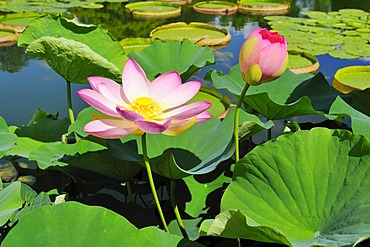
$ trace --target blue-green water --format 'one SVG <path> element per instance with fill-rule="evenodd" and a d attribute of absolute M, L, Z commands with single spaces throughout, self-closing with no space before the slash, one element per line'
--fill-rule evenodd
<path fill-rule="evenodd" d="M 4 117 L 9 125 L 16 125 L 27 124 L 34 111 L 38 108 L 51 113 L 59 112 L 61 117 L 67 117 L 67 107 L 66 82 L 57 74 L 42 60 L 31 58 L 24 53 L 24 49 L 13 46 L 11 47 L 0 47 L 0 116 Z M 82 22 L 95 24 L 102 23 L 119 39 L 127 37 L 147 37 L 152 29 L 157 26 L 172 22 L 183 21 L 187 22 L 198 21 L 209 23 L 219 27 L 227 28 L 232 36 L 231 42 L 224 48 L 215 51 L 216 65 L 211 67 L 207 67 L 206 70 L 213 68 L 226 73 L 233 66 L 238 63 L 238 55 L 240 46 L 251 30 L 259 26 L 264 27 L 266 24 L 262 16 L 255 16 L 237 13 L 229 16 L 219 16 L 199 14 L 193 11 L 191 7 L 193 3 L 182 6 L 182 16 L 165 20 L 150 21 L 134 20 L 125 12 L 121 4 L 105 4 L 105 8 L 96 10 L 82 9 L 75 9 L 71 10 Z M 341 1 L 313 0 L 292 1 L 289 16 L 298 16 L 299 12 L 311 10 L 332 11 L 344 8 L 360 8 L 367 11 L 370 6 L 370 0 L 352 1 Z M 330 83 L 336 70 L 345 66 L 370 64 L 370 58 L 347 60 L 335 59 L 327 55 L 317 56 L 320 63 L 319 71 L 323 73 Z M 87 105 L 74 93 L 80 88 L 89 87 L 88 85 L 80 85 L 72 84 L 73 104 L 76 113 Z M 204 70 L 196 75 L 196 79 L 202 80 L 206 71 Z"/>

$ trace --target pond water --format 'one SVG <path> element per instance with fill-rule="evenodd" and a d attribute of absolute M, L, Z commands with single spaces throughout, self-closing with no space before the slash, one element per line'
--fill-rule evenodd
<path fill-rule="evenodd" d="M 0 116 L 4 117 L 9 125 L 18 125 L 27 124 L 34 112 L 38 108 L 51 113 L 59 112 L 61 117 L 67 117 L 67 107 L 66 82 L 57 74 L 42 60 L 28 56 L 23 49 L 14 46 L 8 47 L 0 47 Z M 195 79 L 202 80 L 205 72 L 212 68 L 227 73 L 230 68 L 238 63 L 238 53 L 243 41 L 251 31 L 258 26 L 263 27 L 267 25 L 262 16 L 256 16 L 238 13 L 228 16 L 207 15 L 194 12 L 191 5 L 198 1 L 182 6 L 181 16 L 163 20 L 140 20 L 132 19 L 130 15 L 124 11 L 123 3 L 106 3 L 102 9 L 86 9 L 78 8 L 70 9 L 70 13 L 76 16 L 83 23 L 101 24 L 108 28 L 116 38 L 121 39 L 128 37 L 148 37 L 151 30 L 158 26 L 169 23 L 181 21 L 189 23 L 195 21 L 209 23 L 219 27 L 227 28 L 232 36 L 231 42 L 224 48 L 215 51 L 216 65 L 209 67 L 197 74 Z M 356 8 L 368 11 L 370 7 L 370 0 L 345 1 L 341 0 L 292 0 L 288 16 L 298 16 L 301 11 L 319 10 L 324 11 L 332 11 L 344 8 Z M 348 60 L 335 59 L 327 55 L 317 56 L 320 64 L 320 70 L 330 83 L 335 72 L 340 68 L 351 65 L 361 65 L 370 64 L 370 60 L 365 58 Z M 87 85 L 72 84 L 73 108 L 77 112 L 87 106 L 75 93 L 79 88 L 90 87 Z"/>

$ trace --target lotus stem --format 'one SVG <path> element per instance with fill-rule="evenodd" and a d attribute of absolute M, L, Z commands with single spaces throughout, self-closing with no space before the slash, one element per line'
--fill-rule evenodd
<path fill-rule="evenodd" d="M 175 180 L 171 180 L 170 185 L 170 196 L 171 202 L 176 218 L 178 225 L 183 236 L 183 237 L 188 239 L 189 238 L 188 236 L 184 225 L 179 211 L 178 208 L 176 198 L 176 182 Z"/>
<path fill-rule="evenodd" d="M 68 111 L 71 124 L 75 122 L 75 121 L 72 105 L 71 88 L 71 83 L 69 81 L 65 81 L 67 82 L 67 97 Z"/>
<path fill-rule="evenodd" d="M 133 195 L 132 190 L 131 183 L 130 181 L 126 181 L 126 186 L 128 194 L 129 201 L 132 202 L 133 202 Z"/>
<path fill-rule="evenodd" d="M 249 83 L 245 83 L 245 85 L 239 99 L 238 100 L 235 112 L 234 119 L 234 129 L 235 147 L 235 162 L 238 162 L 240 158 L 239 157 L 239 135 L 238 131 L 239 123 L 239 119 L 240 109 L 245 95 L 249 87 Z"/>
<path fill-rule="evenodd" d="M 66 79 L 67 91 L 67 98 L 68 112 L 70 120 L 70 122 L 72 125 L 75 121 L 73 109 L 72 104 L 71 87 L 71 83 L 67 80 Z M 74 133 L 75 138 L 76 142 L 78 141 L 78 137 L 76 133 Z"/>
<path fill-rule="evenodd" d="M 150 185 L 153 196 L 154 199 L 157 207 L 157 209 L 165 231 L 169 233 L 169 229 L 165 220 L 163 213 L 158 197 L 155 186 L 151 169 L 148 156 L 147 153 L 146 134 L 145 132 L 141 137 L 142 141 L 143 156 L 144 162 L 146 169 Z"/>

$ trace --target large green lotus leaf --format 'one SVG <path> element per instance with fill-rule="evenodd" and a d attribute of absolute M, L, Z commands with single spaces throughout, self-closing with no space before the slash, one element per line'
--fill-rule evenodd
<path fill-rule="evenodd" d="M 88 206 L 75 202 L 65 202 L 54 206 L 45 206 L 29 213 L 20 219 L 18 224 L 12 229 L 3 241 L 2 246 L 6 247 L 17 246 L 155 246 L 159 247 L 166 246 L 199 246 L 178 236 L 169 234 L 153 227 L 144 228 L 139 230 L 125 218 L 103 207 L 92 206 Z"/>
<path fill-rule="evenodd" d="M 220 162 L 229 158 L 234 153 L 233 130 L 233 118 L 235 108 L 232 107 L 224 120 L 213 118 L 203 123 L 194 126 L 184 133 L 178 136 L 154 135 L 147 135 L 148 155 L 151 160 L 151 166 L 154 172 L 171 179 L 178 179 L 186 176 L 190 174 L 204 174 L 214 170 Z M 108 149 L 116 157 L 124 160 L 137 161 L 142 161 L 142 149 L 141 138 L 134 135 L 130 135 L 118 140 L 112 140 L 108 141 Z M 206 143 L 212 143 L 212 145 L 203 145 Z"/>
<path fill-rule="evenodd" d="M 323 110 L 327 112 L 338 93 L 330 87 L 321 72 L 314 76 L 307 74 L 295 74 L 287 70 L 281 77 L 273 81 L 256 86 L 250 86 L 244 99 L 245 103 L 269 119 L 278 119 L 309 114 L 318 114 L 323 115 Z M 213 71 L 211 74 L 211 78 L 216 88 L 221 89 L 226 89 L 232 94 L 237 96 L 241 93 L 245 83 L 242 79 L 239 66 L 238 64 L 230 69 L 229 75 L 223 74 Z"/>
<path fill-rule="evenodd" d="M 36 197 L 36 193 L 32 189 L 26 185 L 17 181 L 12 183 L 4 189 L 0 191 L 0 226 L 4 225 L 11 217 L 14 212 L 21 208 L 24 203 L 30 201 Z"/>
<path fill-rule="evenodd" d="M 26 53 L 32 54 L 42 58 L 48 63 L 50 67 L 60 75 L 67 81 L 75 83 L 86 83 L 86 77 L 96 75 L 117 80 L 121 75 L 121 71 L 112 63 L 94 51 L 87 45 L 71 39 L 50 37 L 42 37 L 30 43 L 26 50 Z"/>
<path fill-rule="evenodd" d="M 238 132 L 239 136 L 239 140 L 242 141 L 253 136 L 255 134 L 263 130 L 271 129 L 274 125 L 273 121 L 270 120 L 265 123 L 262 122 L 256 115 L 252 114 L 250 114 L 244 111 L 240 111 L 239 120 L 239 127 Z"/>
<path fill-rule="evenodd" d="M 16 134 L 20 137 L 28 137 L 38 141 L 45 142 L 50 142 L 59 141 L 62 139 L 62 135 L 66 134 L 68 130 L 69 124 L 70 126 L 70 121 L 66 118 L 59 120 L 53 120 L 49 118 L 42 118 L 36 122 L 27 126 L 20 126 L 15 130 L 15 134 Z"/>
<path fill-rule="evenodd" d="M 10 219 L 12 223 L 13 223 L 17 221 L 25 215 L 32 211 L 33 211 L 43 206 L 48 205 L 52 205 L 52 203 L 48 194 L 44 192 L 39 193 L 36 197 L 32 198 L 32 200 L 25 204 L 23 208 L 18 212 Z M 34 196 L 35 192 L 34 192 L 29 188 L 30 195 Z"/>
<path fill-rule="evenodd" d="M 363 91 L 353 91 L 350 93 L 352 97 L 353 101 L 353 105 L 352 106 L 356 109 L 360 111 L 368 116 L 370 116 L 370 109 L 368 106 L 368 102 L 370 95 L 370 89 L 367 89 Z"/>
<path fill-rule="evenodd" d="M 224 113 L 229 108 L 231 103 L 229 98 L 227 96 L 223 95 L 218 91 L 216 89 L 204 86 L 202 86 L 200 90 L 188 103 L 196 102 L 201 101 L 207 101 L 211 103 L 212 104 L 210 108 L 206 111 L 214 117 L 216 117 Z"/>
<path fill-rule="evenodd" d="M 113 156 L 106 150 L 101 150 L 103 151 L 89 152 L 77 157 L 72 157 L 66 161 L 68 164 L 104 175 L 113 178 L 123 181 L 127 181 L 134 176 L 144 168 L 135 162 L 126 161 L 118 159 Z"/>
<path fill-rule="evenodd" d="M 173 234 L 169 234 L 158 228 L 153 226 L 151 226 L 140 229 L 140 236 L 150 243 L 150 245 L 148 246 L 161 247 L 165 246 L 192 247 L 199 247 L 204 246 L 195 242 L 192 242 L 179 236 Z"/>
<path fill-rule="evenodd" d="M 5 155 L 7 151 L 11 149 L 16 144 L 17 140 L 18 140 L 16 135 L 12 133 L 9 133 L 7 124 L 5 120 L 1 117 L 0 118 L 0 159 Z"/>
<path fill-rule="evenodd" d="M 120 80 L 121 72 L 123 70 L 124 64 L 127 58 L 124 54 L 124 51 L 118 40 L 117 40 L 109 33 L 107 29 L 100 26 L 90 25 L 79 25 L 60 16 L 49 15 L 31 21 L 25 30 L 20 35 L 18 39 L 18 45 L 21 47 L 27 47 L 36 40 L 46 36 L 57 38 L 63 38 L 77 42 L 79 42 L 89 47 L 91 51 L 101 56 L 94 55 L 90 52 L 86 54 L 82 52 L 80 59 L 73 62 L 81 65 L 81 71 L 77 71 L 82 74 L 83 70 L 98 76 L 93 69 L 96 69 L 96 65 L 93 60 L 87 59 L 100 57 L 108 60 L 103 64 L 107 64 L 108 61 L 117 68 L 110 68 L 109 75 L 115 70 L 113 80 Z M 94 65 L 90 68 L 90 63 L 83 64 L 81 61 L 89 61 Z M 61 57 L 57 60 L 65 59 L 64 54 L 57 54 Z M 68 74 L 68 78 L 75 77 Z M 76 73 L 76 71 L 70 71 L 69 73 Z M 75 49 L 76 54 L 80 52 Z M 98 74 L 101 76 L 105 76 L 105 74 Z M 83 57 L 88 54 L 88 58 Z"/>
<path fill-rule="evenodd" d="M 37 141 L 28 137 L 18 137 L 18 140 L 16 144 L 13 148 L 6 152 L 6 155 L 10 155 L 17 156 L 25 158 L 28 158 L 30 153 L 34 150 L 38 148 L 42 145 L 43 145 L 43 142 Z"/>
<path fill-rule="evenodd" d="M 153 42 L 150 46 L 145 48 L 141 52 L 131 51 L 128 56 L 134 58 L 139 63 L 146 73 L 148 78 L 152 80 L 159 74 L 163 74 L 170 71 L 176 71 L 180 74 L 183 81 L 185 81 L 197 71 L 203 67 L 211 65 L 215 63 L 214 54 L 209 46 L 201 47 L 186 39 L 181 42 L 163 42 L 158 40 Z"/>
<path fill-rule="evenodd" d="M 221 188 L 224 183 L 230 183 L 230 178 L 225 176 L 222 174 L 213 180 L 205 182 L 201 181 L 194 176 L 190 176 L 183 178 L 183 179 L 187 186 L 189 190 L 192 197 L 190 201 L 186 203 L 185 208 L 185 212 L 194 218 L 198 217 L 201 213 L 205 213 L 208 209 L 206 206 L 206 199 L 209 194 L 216 189 Z"/>
<path fill-rule="evenodd" d="M 291 246 L 290 242 L 282 233 L 275 229 L 271 228 L 267 226 L 262 226 L 254 227 L 252 220 L 247 217 L 244 213 L 239 210 L 230 209 L 222 212 L 216 216 L 214 220 L 207 220 L 203 221 L 200 227 L 200 236 L 208 236 L 206 235 L 218 236 L 226 238 L 255 239 L 256 239 L 260 242 L 277 243 L 283 244 Z"/>
<path fill-rule="evenodd" d="M 368 216 L 370 207 L 370 142 L 366 137 L 343 130 L 331 130 L 324 128 L 315 128 L 308 131 L 300 131 L 278 137 L 275 141 L 268 142 L 255 148 L 236 164 L 234 172 L 233 180 L 226 190 L 221 202 L 222 220 L 209 221 L 205 223 L 203 233 L 222 236 L 224 232 L 231 238 L 245 237 L 250 232 L 250 238 L 260 241 L 285 243 L 276 237 L 282 234 L 290 241 L 290 246 L 303 247 L 315 245 L 333 246 L 352 246 L 359 240 L 370 236 L 370 220 Z M 224 214 L 237 214 L 236 218 Z M 255 235 L 256 231 L 264 233 Z"/>
<path fill-rule="evenodd" d="M 98 114 L 103 115 L 100 112 L 92 107 L 86 107 L 78 113 L 77 117 L 74 123 L 70 125 L 68 129 L 68 133 L 70 134 L 74 132 L 83 137 L 89 136 L 88 135 L 88 134 L 84 132 L 84 127 L 88 122 L 92 121 L 92 114 Z"/>
<path fill-rule="evenodd" d="M 45 143 L 41 145 L 37 148 L 33 150 L 29 153 L 29 159 L 37 162 L 38 167 L 42 169 L 46 169 L 52 166 L 66 166 L 69 164 L 64 161 L 60 161 L 65 155 L 72 156 L 78 154 L 85 154 L 83 153 L 98 151 L 106 149 L 106 147 L 94 142 L 87 140 L 82 140 L 82 139 L 77 142 L 73 144 L 68 144 L 60 142 L 55 142 Z"/>
<path fill-rule="evenodd" d="M 358 133 L 363 135 L 370 139 L 370 117 L 358 111 L 346 103 L 342 98 L 338 97 L 337 98 L 333 103 L 330 109 L 330 110 L 329 114 L 333 115 L 337 115 L 351 118 L 351 124 L 352 130 L 354 133 Z"/>

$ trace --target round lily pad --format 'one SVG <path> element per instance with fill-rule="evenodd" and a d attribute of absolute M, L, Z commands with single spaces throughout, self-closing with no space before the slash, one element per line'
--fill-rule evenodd
<path fill-rule="evenodd" d="M 245 13 L 253 15 L 280 15 L 287 14 L 289 11 L 290 7 L 290 3 L 281 3 L 265 1 L 258 1 L 242 0 L 238 2 L 238 12 L 243 13 Z"/>
<path fill-rule="evenodd" d="M 230 15 L 229 14 L 237 13 L 238 8 L 237 4 L 229 2 L 221 1 L 203 1 L 197 3 L 193 5 L 193 9 L 197 12 L 207 14 Z"/>
<path fill-rule="evenodd" d="M 0 29 L 0 47 L 3 46 L 10 46 L 16 43 L 18 35 L 12 32 L 8 31 L 1 31 Z"/>
<path fill-rule="evenodd" d="M 0 30 L 7 31 L 11 31 L 17 33 L 19 33 L 23 31 L 30 21 L 38 17 L 42 16 L 42 14 L 33 12 L 29 12 L 31 13 L 21 13 L 23 14 L 16 13 L 0 16 Z"/>
<path fill-rule="evenodd" d="M 130 12 L 134 17 L 145 18 L 166 18 L 178 16 L 181 14 L 181 9 L 179 5 L 175 4 L 171 4 L 166 2 L 152 1 L 147 1 L 145 2 L 138 2 L 130 3 L 125 5 L 125 9 Z"/>
<path fill-rule="evenodd" d="M 126 38 L 122 40 L 121 39 L 120 43 L 124 49 L 124 50 L 127 55 L 130 51 L 134 50 L 135 51 L 140 51 L 151 44 L 152 42 L 153 41 L 149 38 Z"/>
<path fill-rule="evenodd" d="M 316 57 L 310 54 L 305 52 L 289 51 L 288 56 L 288 69 L 297 74 L 308 73 L 314 73 L 318 70 L 319 66 L 319 63 Z"/>
<path fill-rule="evenodd" d="M 353 91 L 353 90 L 362 91 L 370 87 L 370 66 L 350 66 L 340 69 L 335 73 L 332 85 L 333 88 L 342 93 L 347 94 Z"/>
<path fill-rule="evenodd" d="M 213 46 L 224 45 L 231 41 L 231 36 L 227 29 L 221 29 L 209 24 L 204 23 L 194 22 L 187 24 L 183 22 L 178 22 L 176 23 L 172 23 L 158 27 L 152 30 L 150 34 L 150 38 L 158 39 L 164 41 L 181 41 L 184 39 L 188 39 L 197 44 L 203 46 Z"/>
<path fill-rule="evenodd" d="M 193 1 L 191 0 L 157 0 L 161 2 L 166 2 L 174 4 L 182 5 L 189 4 Z"/>
<path fill-rule="evenodd" d="M 348 53 L 344 50 L 340 49 L 341 50 L 334 50 L 329 52 L 328 54 L 333 57 L 335 58 L 344 59 L 355 59 L 360 57 L 362 56 L 354 55 Z"/>

